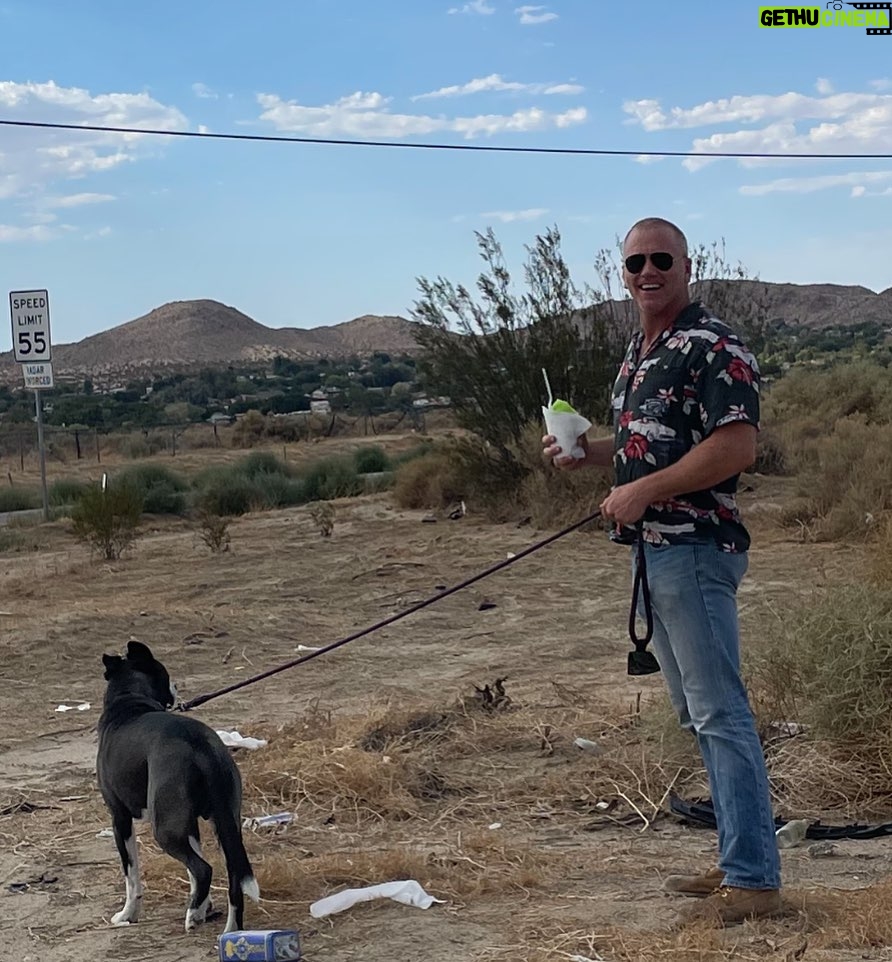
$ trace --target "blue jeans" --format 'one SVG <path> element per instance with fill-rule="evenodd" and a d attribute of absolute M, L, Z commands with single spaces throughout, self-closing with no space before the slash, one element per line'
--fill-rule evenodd
<path fill-rule="evenodd" d="M 654 621 L 652 646 L 668 688 L 670 699 L 683 727 L 695 733 L 706 769 L 718 825 L 719 868 L 725 872 L 725 885 L 751 889 L 780 888 L 780 865 L 765 762 L 749 701 L 740 673 L 739 639 L 736 592 L 748 566 L 748 555 L 723 552 L 713 542 L 688 545 L 645 545 L 645 555 Z M 639 614 L 643 615 L 643 600 L 639 598 Z M 631 556 L 635 568 L 635 548 Z"/>

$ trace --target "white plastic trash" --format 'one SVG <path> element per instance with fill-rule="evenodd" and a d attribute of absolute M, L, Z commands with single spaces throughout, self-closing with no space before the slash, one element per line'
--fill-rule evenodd
<path fill-rule="evenodd" d="M 345 890 L 317 901 L 310 906 L 310 914 L 316 919 L 341 912 L 360 902 L 370 901 L 379 898 L 389 898 L 403 904 L 424 909 L 428 908 L 434 903 L 439 903 L 444 901 L 429 895 L 416 880 L 403 880 L 354 889 Z"/>
<path fill-rule="evenodd" d="M 238 731 L 232 731 L 218 730 L 217 734 L 227 747 L 236 748 L 243 748 L 253 750 L 264 747 L 269 743 L 265 740 L 242 736 Z"/>

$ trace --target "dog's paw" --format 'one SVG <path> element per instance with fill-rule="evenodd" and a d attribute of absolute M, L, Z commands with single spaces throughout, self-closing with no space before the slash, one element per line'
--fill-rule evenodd
<path fill-rule="evenodd" d="M 114 914 L 111 919 L 111 925 L 114 927 L 121 927 L 130 925 L 133 920 L 129 916 L 124 910 Z"/>
<path fill-rule="evenodd" d="M 204 903 L 196 908 L 191 908 L 187 909 L 185 920 L 185 931 L 188 932 L 194 929 L 199 925 L 206 921 L 208 913 L 212 907 L 211 898 L 207 898 Z"/>

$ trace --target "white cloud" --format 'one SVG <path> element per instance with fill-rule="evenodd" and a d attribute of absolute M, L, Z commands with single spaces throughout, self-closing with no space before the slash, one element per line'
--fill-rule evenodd
<path fill-rule="evenodd" d="M 560 84 L 526 83 L 504 80 L 500 74 L 495 73 L 484 77 L 474 79 L 464 84 L 447 86 L 411 97 L 412 101 L 447 98 L 489 92 L 510 92 L 552 95 L 572 95 L 582 93 L 585 88 L 577 84 Z"/>
<path fill-rule="evenodd" d="M 532 208 L 516 211 L 492 211 L 479 214 L 480 218 L 497 220 L 503 223 L 509 223 L 521 221 L 530 221 L 539 219 L 550 212 L 545 208 Z"/>
<path fill-rule="evenodd" d="M 887 90 L 892 89 L 892 78 L 879 78 L 869 81 L 869 86 L 873 89 L 881 92 Z"/>
<path fill-rule="evenodd" d="M 821 95 L 828 95 L 834 93 L 834 87 L 831 81 L 826 78 L 818 78 L 815 84 L 816 91 Z"/>
<path fill-rule="evenodd" d="M 490 15 L 495 13 L 495 8 L 491 6 L 484 0 L 472 0 L 460 7 L 456 7 L 449 9 L 448 14 L 467 14 Z"/>
<path fill-rule="evenodd" d="M 793 92 L 778 95 L 742 95 L 715 101 L 707 101 L 689 108 L 675 107 L 665 111 L 659 101 L 650 99 L 626 102 L 622 108 L 631 118 L 626 122 L 639 125 L 648 132 L 726 125 L 764 124 L 757 128 L 742 128 L 728 132 L 715 132 L 693 140 L 691 149 L 705 156 L 684 160 L 684 166 L 693 171 L 711 162 L 708 154 L 722 152 L 763 153 L 885 153 L 892 150 L 892 95 L 877 93 L 835 93 L 817 97 Z M 743 160 L 744 165 L 758 166 L 759 160 Z"/>
<path fill-rule="evenodd" d="M 44 242 L 54 239 L 60 235 L 60 229 L 42 225 L 36 225 L 25 227 L 0 223 L 0 243 L 15 242 Z"/>
<path fill-rule="evenodd" d="M 0 198 L 38 193 L 54 182 L 80 178 L 114 168 L 137 159 L 145 145 L 146 135 L 32 128 L 7 128 L 4 132 L 4 146 L 0 158 Z M 0 81 L 0 108 L 6 118 L 103 126 L 172 130 L 186 129 L 186 119 L 177 109 L 160 103 L 144 93 L 133 94 L 119 93 L 92 95 L 85 89 L 59 87 L 52 81 L 45 83 L 23 83 Z"/>
<path fill-rule="evenodd" d="M 537 25 L 558 19 L 558 14 L 548 11 L 546 6 L 525 5 L 514 9 L 519 18 L 520 25 Z"/>
<path fill-rule="evenodd" d="M 780 178 L 761 184 L 744 185 L 739 188 L 740 193 L 749 196 L 763 196 L 775 193 L 788 193 L 805 194 L 834 188 L 847 187 L 851 188 L 852 196 L 863 196 L 868 193 L 866 185 L 892 181 L 892 171 L 865 171 L 803 177 Z"/>
<path fill-rule="evenodd" d="M 51 209 L 75 208 L 112 199 L 110 195 L 88 190 L 77 193 L 46 195 L 53 187 L 75 180 L 87 180 L 136 161 L 159 148 L 158 141 L 141 133 L 121 134 L 89 130 L 36 128 L 4 128 L 0 164 L 0 218 L 4 218 L 3 202 L 16 199 L 16 223 L 5 222 L 0 229 L 0 240 L 47 241 L 75 228 L 70 225 L 56 225 Z M 138 129 L 182 130 L 187 128 L 186 118 L 179 110 L 161 103 L 145 93 L 117 93 L 93 94 L 82 88 L 60 86 L 51 81 L 43 83 L 1 81 L 0 86 L 0 112 L 6 119 L 79 125 L 124 127 Z"/>
<path fill-rule="evenodd" d="M 115 195 L 85 192 L 66 196 L 50 197 L 45 198 L 42 202 L 45 207 L 52 208 L 70 208 L 99 203 L 107 202 L 116 200 Z"/>
<path fill-rule="evenodd" d="M 218 95 L 215 91 L 205 84 L 200 82 L 192 84 L 192 91 L 195 96 L 200 99 L 218 99 Z"/>
<path fill-rule="evenodd" d="M 525 108 L 509 114 L 487 114 L 463 117 L 452 117 L 390 112 L 390 100 L 379 93 L 356 92 L 332 103 L 318 106 L 306 106 L 293 101 L 284 101 L 274 94 L 259 94 L 257 100 L 262 109 L 260 119 L 273 125 L 277 130 L 298 133 L 306 136 L 333 137 L 337 136 L 361 139 L 402 138 L 448 132 L 460 134 L 467 139 L 504 133 L 522 133 L 556 128 L 561 129 L 584 122 L 588 116 L 585 108 L 572 108 L 561 113 L 552 113 L 536 108 Z"/>
<path fill-rule="evenodd" d="M 572 95 L 582 93 L 585 89 L 582 85 L 576 84 L 555 84 L 548 87 L 543 91 L 546 95 L 565 94 Z"/>
<path fill-rule="evenodd" d="M 818 98 L 794 92 L 778 95 L 740 95 L 715 101 L 708 101 L 690 108 L 672 107 L 667 115 L 657 100 L 645 100 L 626 102 L 623 106 L 624 111 L 632 116 L 630 123 L 639 123 L 646 131 L 659 131 L 676 128 L 693 128 L 716 124 L 739 123 L 755 123 L 778 118 L 789 121 L 812 119 L 826 120 L 869 111 L 875 108 L 892 105 L 892 97 L 869 93 L 840 93 Z"/>

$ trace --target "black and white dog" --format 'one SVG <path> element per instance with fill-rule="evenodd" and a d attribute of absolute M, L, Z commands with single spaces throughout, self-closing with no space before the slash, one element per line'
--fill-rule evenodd
<path fill-rule="evenodd" d="M 156 660 L 147 646 L 131 640 L 125 657 L 103 654 L 107 687 L 98 729 L 97 773 L 100 790 L 112 816 L 114 836 L 125 876 L 126 891 L 124 908 L 112 917 L 113 926 L 137 922 L 143 894 L 133 820 L 148 818 L 160 848 L 187 866 L 190 882 L 190 899 L 184 923 L 187 932 L 205 920 L 210 906 L 211 867 L 201 856 L 198 818 L 212 820 L 225 859 L 229 880 L 227 932 L 243 928 L 244 894 L 258 902 L 259 890 L 241 837 L 241 773 L 216 732 L 199 720 L 166 710 L 176 703 L 176 691 L 164 666 Z"/>

